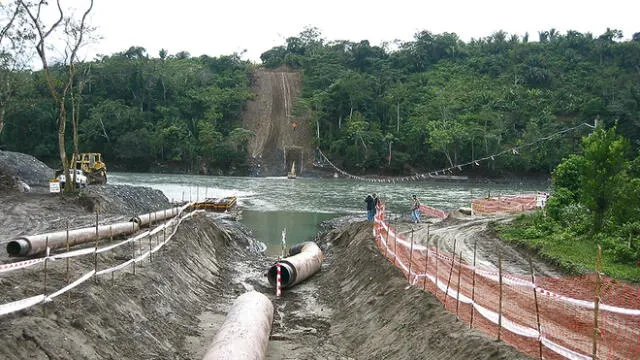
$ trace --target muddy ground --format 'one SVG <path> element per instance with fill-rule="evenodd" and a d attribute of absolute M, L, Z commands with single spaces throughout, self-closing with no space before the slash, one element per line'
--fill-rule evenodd
<path fill-rule="evenodd" d="M 172 241 L 149 261 L 86 282 L 44 306 L 38 305 L 23 311 L 2 316 L 0 320 L 0 359 L 201 359 L 223 321 L 234 299 L 250 289 L 266 294 L 273 301 L 275 312 L 267 359 L 517 359 L 526 357 L 512 348 L 468 327 L 446 311 L 434 296 L 408 284 L 401 272 L 386 260 L 374 246 L 371 224 L 352 217 L 326 222 L 326 230 L 316 237 L 327 257 L 320 272 L 304 282 L 284 291 L 283 297 L 277 299 L 264 274 L 266 269 L 277 260 L 252 251 L 255 240 L 246 228 L 234 220 L 234 214 L 203 213 L 183 222 Z M 161 192 L 147 188 L 126 186 L 92 186 L 71 195 L 62 196 L 46 193 L 47 169 L 21 176 L 33 186 L 33 192 L 19 193 L 13 183 L 18 166 L 11 165 L 0 168 L 0 176 L 7 181 L 0 184 L 0 264 L 16 261 L 5 254 L 6 242 L 16 236 L 95 225 L 97 211 L 100 224 L 129 220 L 132 216 L 172 206 Z M 411 233 L 421 243 L 437 241 L 442 249 L 452 248 L 454 239 L 467 258 L 472 243 L 478 239 L 479 256 L 488 264 L 495 260 L 495 249 L 510 253 L 510 271 L 526 268 L 525 256 L 498 241 L 486 227 L 488 220 L 469 219 L 457 215 L 440 222 L 412 224 L 400 219 L 389 219 L 401 233 Z M 48 262 L 46 276 L 43 264 L 15 271 L 0 273 L 0 304 L 55 291 L 81 276 L 95 267 L 95 257 L 89 256 Z M 126 246 L 98 255 L 98 270 L 124 262 L 150 245 L 144 241 L 132 249 Z M 553 274 L 554 270 L 537 263 L 540 273 Z"/>
<path fill-rule="evenodd" d="M 135 276 L 131 267 L 109 276 L 85 283 L 45 307 L 39 305 L 18 313 L 3 316 L 0 325 L 0 359 L 201 359 L 234 299 L 245 291 L 256 290 L 270 296 L 276 309 L 267 359 L 504 359 L 527 358 L 515 350 L 457 322 L 454 315 L 442 309 L 441 303 L 430 294 L 408 285 L 401 272 L 383 258 L 374 245 L 370 223 L 347 221 L 317 238 L 327 256 L 320 273 L 284 293 L 282 298 L 277 299 L 263 272 L 276 260 L 249 251 L 249 232 L 233 220 L 218 218 L 208 213 L 186 221 L 164 251 L 150 262 L 138 265 Z M 57 229 L 70 218 L 75 225 L 91 225 L 95 218 L 86 195 L 80 195 L 62 199 L 55 194 L 2 194 L 2 240 L 19 233 Z M 0 274 L 0 304 L 63 287 L 66 283 L 66 261 L 49 262 L 46 289 L 41 265 L 17 271 Z M 160 203 L 150 195 L 154 190 L 131 187 L 115 189 L 106 186 L 92 190 L 94 207 L 110 203 L 102 212 L 104 221 L 127 217 L 132 210 L 155 210 Z M 93 257 L 71 259 L 70 266 L 73 279 L 93 268 Z M 101 255 L 99 261 L 104 266 L 129 260 L 131 251 Z M 465 220 L 455 220 L 455 224 L 443 223 L 448 233 L 455 233 L 453 226 L 465 230 Z M 123 192 L 134 194 L 126 203 L 120 200 Z M 464 236 L 472 236 L 470 229 L 480 225 L 466 222 L 469 226 Z M 2 254 L 2 262 L 13 261 Z M 435 234 L 438 224 L 430 227 Z M 404 223 L 407 229 L 417 226 Z"/>
<path fill-rule="evenodd" d="M 309 174 L 314 155 L 313 142 L 314 124 L 296 115 L 294 109 L 297 98 L 301 94 L 302 76 L 300 72 L 281 67 L 277 69 L 258 69 L 254 72 L 252 84 L 252 91 L 256 94 L 255 98 L 247 102 L 247 107 L 242 116 L 242 125 L 256 134 L 250 138 L 248 146 L 253 175 L 260 176 L 285 176 L 294 160 L 297 174 Z"/>

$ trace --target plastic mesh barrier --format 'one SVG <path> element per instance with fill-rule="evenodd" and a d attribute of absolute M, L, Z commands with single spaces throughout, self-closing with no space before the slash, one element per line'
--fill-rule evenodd
<path fill-rule="evenodd" d="M 502 273 L 498 270 L 474 266 L 451 254 L 443 253 L 400 235 L 384 221 L 384 204 L 380 204 L 374 223 L 374 235 L 377 246 L 387 259 L 402 271 L 410 283 L 432 293 L 443 303 L 445 308 L 473 327 L 502 340 L 534 358 L 557 359 L 593 359 L 594 333 L 598 334 L 596 341 L 596 359 L 640 359 L 640 289 L 604 276 L 600 280 L 600 300 L 597 315 L 599 328 L 594 331 L 596 312 L 595 300 L 597 284 L 597 274 L 563 278 L 535 277 Z M 521 204 L 529 204 L 523 198 Z M 532 203 L 535 208 L 535 196 Z"/>
<path fill-rule="evenodd" d="M 522 194 L 524 195 L 506 196 L 494 198 L 473 199 L 471 206 L 473 214 L 511 213 L 513 213 L 535 209 L 537 206 L 540 207 L 541 197 L 540 195 L 532 194 Z"/>

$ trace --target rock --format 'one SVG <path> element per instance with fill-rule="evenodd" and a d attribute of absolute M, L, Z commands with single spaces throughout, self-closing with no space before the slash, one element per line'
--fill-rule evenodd
<path fill-rule="evenodd" d="M 41 187 L 48 187 L 48 180 L 54 176 L 54 170 L 50 168 L 45 164 L 31 155 L 7 151 L 0 151 L 0 188 L 6 188 L 7 187 L 17 189 L 21 186 L 23 190 L 26 189 L 23 185 L 18 185 L 17 179 L 22 183 L 26 185 L 30 188 L 34 186 Z"/>

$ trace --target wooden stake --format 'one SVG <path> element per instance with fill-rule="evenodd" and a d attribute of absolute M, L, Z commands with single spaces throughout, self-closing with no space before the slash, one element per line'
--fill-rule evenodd
<path fill-rule="evenodd" d="M 425 275 L 423 288 L 426 292 L 426 288 L 428 277 L 428 271 L 429 255 L 429 251 L 430 237 L 429 236 L 430 224 L 427 224 L 427 240 L 426 247 L 425 266 Z"/>
<path fill-rule="evenodd" d="M 436 238 L 436 250 L 435 269 L 435 289 L 434 293 L 436 296 L 437 299 L 438 287 L 439 280 L 438 273 L 439 251 L 439 238 Z"/>
<path fill-rule="evenodd" d="M 477 240 L 475 240 L 474 243 L 473 264 L 472 286 L 472 293 L 471 312 L 470 323 L 469 328 L 472 328 L 473 324 L 474 315 L 475 293 L 475 287 L 476 265 L 476 256 L 477 244 Z"/>
<path fill-rule="evenodd" d="M 162 254 L 164 255 L 166 251 L 166 232 L 169 221 L 167 218 L 166 213 L 167 210 L 165 208 L 164 213 L 164 217 L 165 221 L 163 231 L 163 241 Z"/>
<path fill-rule="evenodd" d="M 133 240 L 132 242 L 131 240 L 132 254 L 132 258 L 134 261 L 133 260 L 132 265 L 133 275 L 137 274 L 136 273 L 136 264 L 135 260 L 136 256 L 135 244 L 135 240 Z M 135 228 L 135 224 L 136 223 L 132 222 L 132 235 Z"/>
<path fill-rule="evenodd" d="M 49 253 L 49 249 L 48 245 L 49 241 L 48 235 L 45 240 L 45 256 L 43 272 L 44 272 L 43 287 L 43 293 L 46 297 L 47 293 L 47 268 Z M 43 302 L 43 316 L 46 316 L 46 302 Z"/>
<path fill-rule="evenodd" d="M 531 274 L 531 281 L 533 285 L 533 289 L 535 306 L 536 312 L 537 328 L 539 335 L 538 341 L 539 343 L 539 356 L 541 360 L 543 359 L 543 349 L 541 328 L 540 319 L 539 307 L 535 282 L 535 278 L 533 265 L 531 257 L 529 257 L 530 270 Z"/>
<path fill-rule="evenodd" d="M 388 245 L 389 236 L 391 229 L 391 224 L 389 221 L 387 228 L 385 244 L 385 258 L 387 258 L 389 243 Z"/>
<path fill-rule="evenodd" d="M 455 255 L 457 240 L 457 238 L 454 238 L 454 244 L 452 256 L 453 256 L 449 274 L 448 279 L 447 285 L 445 293 L 445 298 L 443 303 L 443 307 L 446 308 L 446 305 L 448 297 L 448 291 L 450 287 L 450 283 L 453 269 L 455 261 Z"/>
<path fill-rule="evenodd" d="M 396 265 L 397 261 L 398 254 L 397 253 L 397 239 L 398 235 L 397 224 L 397 219 L 396 221 L 396 226 L 394 238 L 394 265 Z"/>
<path fill-rule="evenodd" d="M 67 285 L 71 284 L 70 283 L 70 259 L 68 256 L 66 259 L 66 277 Z M 66 225 L 66 248 L 67 252 L 70 252 L 69 233 L 69 221 L 67 218 Z M 67 293 L 67 307 L 70 306 L 70 301 L 71 293 L 69 290 Z"/>
<path fill-rule="evenodd" d="M 461 255 L 462 257 L 462 251 L 460 251 L 459 256 L 459 268 L 457 280 L 457 294 L 456 301 L 457 299 L 456 306 L 456 319 L 459 320 L 459 313 L 460 293 L 461 291 L 460 286 L 461 280 L 462 264 L 462 260 Z"/>
<path fill-rule="evenodd" d="M 152 246 L 152 236 L 150 233 L 148 236 L 149 252 L 149 262 L 152 262 L 152 252 L 151 254 Z"/>
<path fill-rule="evenodd" d="M 412 228 L 411 233 L 410 254 L 408 272 L 408 280 L 410 284 L 411 282 L 411 276 L 412 260 L 412 256 L 414 244 L 414 231 Z"/>
<path fill-rule="evenodd" d="M 499 304 L 498 331 L 498 335 L 497 340 L 500 341 L 501 339 L 502 311 L 503 286 L 502 275 L 502 254 L 503 253 L 499 252 Z"/>
<path fill-rule="evenodd" d="M 113 234 L 112 227 L 111 224 L 109 228 L 110 236 L 110 242 L 113 242 Z M 115 272 L 113 271 L 111 272 L 112 282 L 112 287 L 114 283 Z"/>
<path fill-rule="evenodd" d="M 94 272 L 95 270 L 94 277 L 94 282 L 96 283 L 98 282 L 97 275 L 98 255 L 97 251 L 99 243 L 99 214 L 97 210 L 96 212 L 96 235 L 95 239 L 94 258 Z"/>
<path fill-rule="evenodd" d="M 599 326 L 599 308 L 601 288 L 601 246 L 598 246 L 597 252 L 596 265 L 596 284 L 594 302 L 595 303 L 594 310 L 594 318 L 593 341 L 592 358 L 595 360 L 597 359 L 598 341 L 600 335 Z"/>

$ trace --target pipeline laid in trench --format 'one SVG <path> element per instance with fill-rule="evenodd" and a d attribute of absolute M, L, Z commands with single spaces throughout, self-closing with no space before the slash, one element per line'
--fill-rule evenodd
<path fill-rule="evenodd" d="M 295 285 L 311 276 L 320 270 L 324 255 L 322 251 L 315 242 L 310 241 L 291 246 L 289 253 L 289 257 L 280 260 L 268 269 L 267 275 L 269 283 L 273 286 L 277 285 L 277 266 L 279 263 L 281 270 L 281 283 L 283 289 Z"/>
<path fill-rule="evenodd" d="M 254 360 L 265 359 L 272 325 L 274 308 L 270 300 L 264 295 L 255 291 L 250 291 L 238 297 L 235 301 L 227 315 L 225 321 L 216 335 L 203 359 L 204 360 Z"/>
<path fill-rule="evenodd" d="M 179 214 L 191 205 L 176 207 L 136 216 L 127 222 L 123 222 L 107 225 L 101 225 L 65 231 L 60 231 L 34 235 L 19 236 L 7 243 L 6 249 L 9 256 L 30 256 L 45 252 L 47 247 L 51 250 L 74 245 L 81 244 L 105 238 L 113 237 L 135 233 L 143 227 L 148 226 L 154 222 L 163 221 Z"/>

